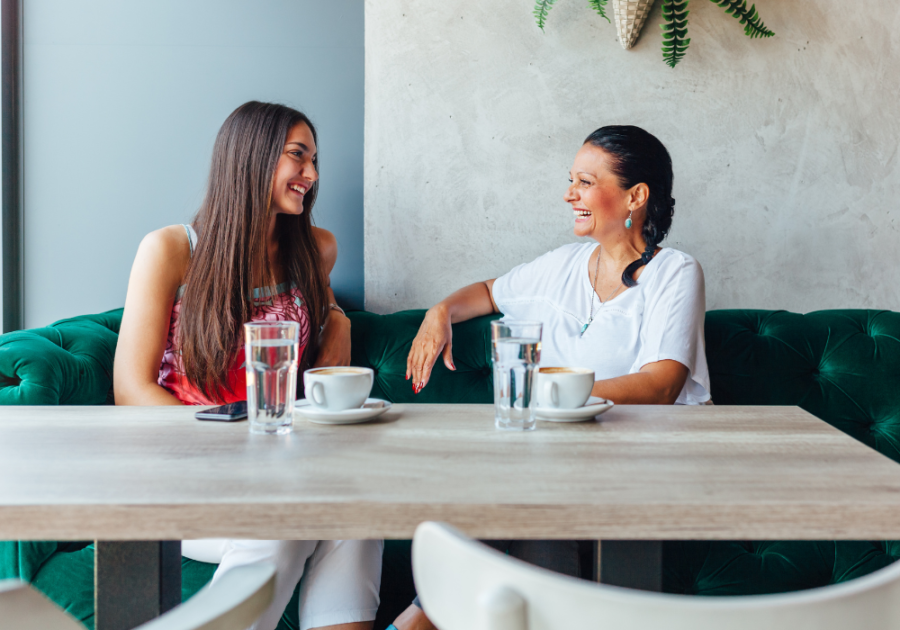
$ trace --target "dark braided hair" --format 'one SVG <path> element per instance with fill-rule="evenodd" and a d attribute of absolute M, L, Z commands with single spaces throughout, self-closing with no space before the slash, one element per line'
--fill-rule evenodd
<path fill-rule="evenodd" d="M 629 288 L 638 284 L 633 276 L 640 267 L 650 262 L 658 245 L 668 235 L 674 213 L 675 200 L 671 196 L 673 181 L 672 163 L 669 153 L 661 142 L 654 136 L 641 128 L 633 126 L 605 126 L 591 133 L 585 141 L 605 151 L 611 158 L 611 171 L 619 180 L 620 186 L 626 190 L 644 182 L 650 190 L 646 210 L 646 218 L 642 227 L 642 235 L 647 246 L 640 258 L 629 265 L 623 272 L 622 281 Z"/>

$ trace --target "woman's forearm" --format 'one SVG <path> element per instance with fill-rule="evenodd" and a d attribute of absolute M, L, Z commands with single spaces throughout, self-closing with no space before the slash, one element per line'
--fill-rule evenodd
<path fill-rule="evenodd" d="M 319 339 L 320 343 L 317 356 L 312 367 L 339 366 L 349 365 L 351 361 L 351 323 L 349 318 L 340 311 L 329 306 Z M 328 286 L 327 293 L 329 304 L 337 304 L 333 291 Z"/>
<path fill-rule="evenodd" d="M 443 309 L 450 317 L 451 323 L 463 322 L 473 318 L 498 312 L 494 303 L 491 292 L 494 280 L 479 282 L 469 285 L 455 292 L 436 305 L 434 309 Z"/>
<path fill-rule="evenodd" d="M 184 404 L 163 387 L 155 383 L 148 383 L 146 384 L 135 384 L 121 387 L 116 386 L 114 390 L 115 404 L 120 405 L 143 406 L 173 406 Z"/>
<path fill-rule="evenodd" d="M 617 404 L 674 404 L 683 388 L 689 372 L 685 366 L 675 360 L 663 360 L 646 366 L 639 372 L 614 378 L 596 381 L 590 395 L 610 400 Z"/>
<path fill-rule="evenodd" d="M 637 373 L 609 379 L 596 381 L 590 395 L 613 401 L 616 404 L 674 404 L 674 399 L 670 400 L 660 392 L 650 387 L 651 383 L 645 374 Z"/>

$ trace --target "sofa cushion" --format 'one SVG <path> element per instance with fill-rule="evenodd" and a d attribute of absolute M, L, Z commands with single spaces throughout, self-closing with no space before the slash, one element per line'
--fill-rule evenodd
<path fill-rule="evenodd" d="M 45 563 L 59 550 L 61 543 L 49 541 L 2 541 L 0 545 L 0 580 L 16 578 L 31 582 Z"/>
<path fill-rule="evenodd" d="M 0 405 L 97 405 L 111 402 L 112 370 L 122 308 L 104 313 L 61 320 L 47 327 L 9 333 L 0 336 Z"/>

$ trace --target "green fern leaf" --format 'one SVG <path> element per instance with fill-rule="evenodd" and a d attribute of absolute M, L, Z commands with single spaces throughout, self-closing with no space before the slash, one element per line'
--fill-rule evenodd
<path fill-rule="evenodd" d="M 688 30 L 688 8 L 689 0 L 663 0 L 662 11 L 664 23 L 660 26 L 663 32 L 663 43 L 662 50 L 664 60 L 672 69 L 683 59 L 691 41 L 687 38 Z"/>
<path fill-rule="evenodd" d="M 711 0 L 712 2 L 725 9 L 726 14 L 732 15 L 736 19 L 744 26 L 745 35 L 751 38 L 756 38 L 761 37 L 766 38 L 774 36 L 776 34 L 766 27 L 753 4 L 748 10 L 746 0 Z"/>
<path fill-rule="evenodd" d="M 545 26 L 548 14 L 553 5 L 555 4 L 556 0 L 537 0 L 533 11 L 538 27 L 543 31 Z"/>
<path fill-rule="evenodd" d="M 608 0 L 588 0 L 590 7 L 595 10 L 598 14 L 609 22 L 611 22 L 609 18 L 606 13 L 606 7 L 608 3 Z"/>

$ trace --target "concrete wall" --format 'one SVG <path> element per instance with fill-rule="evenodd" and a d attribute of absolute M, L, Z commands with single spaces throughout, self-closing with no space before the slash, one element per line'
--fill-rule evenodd
<path fill-rule="evenodd" d="M 363 287 L 362 221 L 364 17 L 362 0 L 156 0 L 152 2 L 113 0 L 27 0 L 24 4 L 25 325 L 42 326 L 58 318 L 123 306 L 130 267 L 140 238 L 155 228 L 190 220 L 202 199 L 213 142 L 219 126 L 237 105 L 252 99 L 282 102 L 307 112 L 320 131 L 321 188 L 314 214 L 317 224 L 336 233 L 341 254 L 331 280 L 343 303 L 362 307 Z"/>
<path fill-rule="evenodd" d="M 551 12 L 545 34 L 535 27 L 528 0 L 415 2 L 411 0 L 366 0 L 366 76 L 365 223 L 367 308 L 379 312 L 429 306 L 459 286 L 502 274 L 515 265 L 572 239 L 572 213 L 562 199 L 572 158 L 589 131 L 606 124 L 637 124 L 657 135 L 669 148 L 675 165 L 676 216 L 668 244 L 697 256 L 706 271 L 708 308 L 749 307 L 800 311 L 847 307 L 900 308 L 900 258 L 896 246 L 900 230 L 900 166 L 897 155 L 900 120 L 900 3 L 881 0 L 855 4 L 842 0 L 756 0 L 757 8 L 778 37 L 763 41 L 744 38 L 741 26 L 710 1 L 692 0 L 690 22 L 691 50 L 674 71 L 661 62 L 660 11 L 657 5 L 635 49 L 626 52 L 617 44 L 615 28 L 590 12 L 583 0 L 560 0 Z"/>

